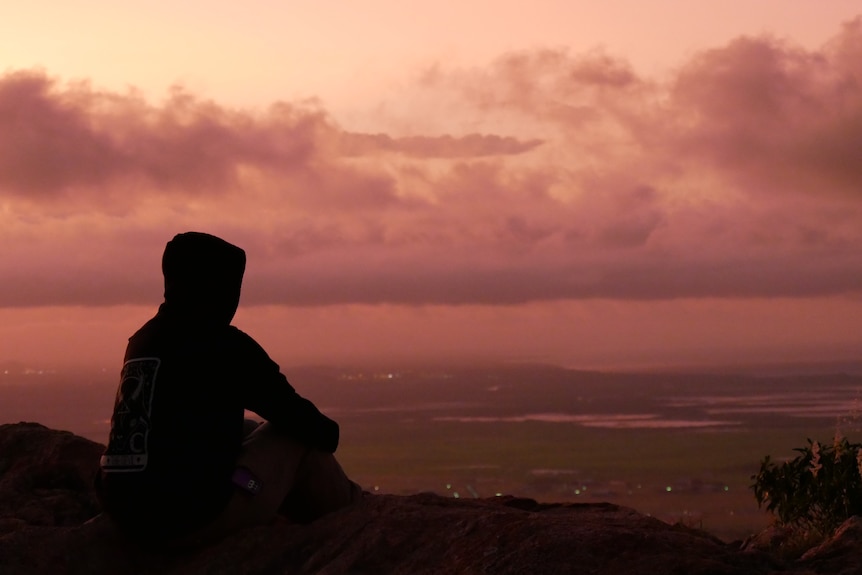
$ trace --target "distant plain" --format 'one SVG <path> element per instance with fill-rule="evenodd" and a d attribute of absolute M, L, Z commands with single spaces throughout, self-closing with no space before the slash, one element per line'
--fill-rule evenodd
<path fill-rule="evenodd" d="M 347 472 L 368 491 L 401 494 L 429 491 L 459 497 L 488 497 L 507 493 L 548 502 L 611 501 L 666 520 L 703 528 L 726 540 L 739 539 L 767 525 L 770 517 L 758 509 L 749 486 L 764 454 L 786 459 L 809 438 L 831 442 L 837 430 L 853 441 L 862 441 L 862 376 L 858 372 L 742 373 L 724 372 L 606 373 L 570 370 L 542 365 L 507 365 L 482 367 L 422 367 L 395 370 L 359 368 L 303 367 L 284 369 L 294 387 L 342 425 L 342 442 L 337 454 Z M 0 423 L 29 420 L 72 432 L 105 443 L 117 374 L 101 371 L 48 372 L 0 370 Z"/>

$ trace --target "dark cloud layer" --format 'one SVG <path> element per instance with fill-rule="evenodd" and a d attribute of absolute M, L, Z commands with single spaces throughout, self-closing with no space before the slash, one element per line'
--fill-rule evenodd
<path fill-rule="evenodd" d="M 246 247 L 250 260 L 245 303 L 307 305 L 350 303 L 514 304 L 550 299 L 607 298 L 634 300 L 835 295 L 862 292 L 862 19 L 854 20 L 820 50 L 811 52 L 768 37 L 742 38 L 690 58 L 666 81 L 641 77 L 625 62 L 597 52 L 579 55 L 556 49 L 507 55 L 482 70 L 450 70 L 438 65 L 421 76 L 417 91 L 440 100 L 427 113 L 440 129 L 428 135 L 347 131 L 316 103 L 278 103 L 263 111 L 236 110 L 177 89 L 156 105 L 134 93 L 107 93 L 85 83 L 65 84 L 40 72 L 12 72 L 0 78 L 0 238 L 6 251 L 0 265 L 0 306 L 137 303 L 159 298 L 158 258 L 165 241 L 178 231 L 203 228 Z M 413 114 L 423 116 L 420 98 Z"/>
<path fill-rule="evenodd" d="M 502 155 L 519 154 L 530 151 L 541 144 L 540 140 L 521 141 L 512 137 L 472 134 L 457 138 L 450 135 L 439 137 L 415 136 L 411 137 L 393 138 L 385 134 L 363 134 L 343 133 L 339 138 L 339 151 L 347 155 L 363 155 L 377 151 L 382 152 L 395 152 L 410 156 L 422 158 L 473 158 Z"/>

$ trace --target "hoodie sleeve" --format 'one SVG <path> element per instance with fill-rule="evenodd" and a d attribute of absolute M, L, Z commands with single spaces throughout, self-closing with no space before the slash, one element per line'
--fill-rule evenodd
<path fill-rule="evenodd" d="M 302 442 L 327 452 L 334 452 L 338 446 L 339 436 L 339 427 L 336 422 L 322 414 L 311 401 L 299 395 L 280 371 L 279 366 L 272 360 L 258 343 L 240 330 L 236 330 L 242 355 L 240 363 L 242 392 L 245 408 L 259 415 L 292 437 Z"/>

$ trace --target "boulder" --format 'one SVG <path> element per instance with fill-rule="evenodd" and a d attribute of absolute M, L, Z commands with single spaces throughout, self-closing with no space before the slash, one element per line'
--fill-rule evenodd
<path fill-rule="evenodd" d="M 64 526 L 79 525 L 100 512 L 92 487 L 98 467 L 98 462 L 104 446 L 68 432 L 53 430 L 37 423 L 0 424 L 0 534 L 18 524 Z"/>

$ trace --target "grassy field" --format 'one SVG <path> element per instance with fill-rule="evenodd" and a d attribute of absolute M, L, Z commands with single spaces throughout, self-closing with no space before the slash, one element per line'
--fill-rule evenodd
<path fill-rule="evenodd" d="M 488 424 L 441 422 L 430 425 L 421 421 L 399 422 L 379 418 L 375 421 L 343 420 L 345 442 L 338 455 L 346 470 L 366 488 L 395 493 L 433 492 L 485 497 L 499 494 L 514 494 L 551 502 L 584 501 L 608 501 L 633 508 L 671 522 L 681 521 L 702 527 L 727 540 L 741 538 L 766 526 L 770 517 L 759 511 L 749 486 L 764 454 L 779 458 L 792 455 L 791 447 L 803 444 L 807 435 L 830 439 L 835 428 L 778 429 L 773 431 L 741 430 L 730 432 L 690 432 L 678 430 L 603 430 L 536 422 Z"/>

